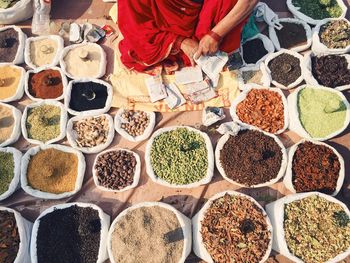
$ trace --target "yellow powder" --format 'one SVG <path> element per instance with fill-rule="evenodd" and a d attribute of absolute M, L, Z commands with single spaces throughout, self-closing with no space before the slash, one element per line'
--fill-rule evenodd
<path fill-rule="evenodd" d="M 16 94 L 21 79 L 22 73 L 22 71 L 18 68 L 17 68 L 10 66 L 2 66 L 4 67 L 0 67 L 0 99 L 6 99 L 12 97 Z"/>
<path fill-rule="evenodd" d="M 1 105 L 0 106 L 0 143 L 2 143 L 10 138 L 14 129 L 15 121 L 12 110 L 11 108 Z"/>
<path fill-rule="evenodd" d="M 88 77 L 95 76 L 99 73 L 100 69 L 101 57 L 101 53 L 99 48 L 93 45 L 85 45 L 87 46 L 82 46 L 74 48 L 69 51 L 64 58 L 66 65 L 66 71 L 75 77 Z M 82 53 L 88 56 L 82 58 Z"/>
<path fill-rule="evenodd" d="M 36 40 L 31 42 L 30 45 L 30 57 L 33 64 L 39 67 L 40 66 L 51 64 L 56 56 L 58 45 L 56 41 L 48 38 L 44 38 L 46 39 Z"/>

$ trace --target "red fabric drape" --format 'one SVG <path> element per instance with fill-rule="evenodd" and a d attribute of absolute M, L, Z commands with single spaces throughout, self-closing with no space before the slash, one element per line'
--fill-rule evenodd
<path fill-rule="evenodd" d="M 123 64 L 129 68 L 139 71 L 145 71 L 151 66 L 157 65 L 166 58 L 173 60 L 177 60 L 169 54 L 178 36 L 189 37 L 196 37 L 199 39 L 212 29 L 233 7 L 238 0 L 204 0 L 204 4 L 197 3 L 191 0 L 118 0 L 118 23 L 120 30 L 124 37 L 119 46 Z M 220 49 L 227 52 L 231 52 L 239 47 L 242 24 L 226 36 Z M 176 57 L 181 60 L 188 65 L 189 61 L 181 51 Z"/>

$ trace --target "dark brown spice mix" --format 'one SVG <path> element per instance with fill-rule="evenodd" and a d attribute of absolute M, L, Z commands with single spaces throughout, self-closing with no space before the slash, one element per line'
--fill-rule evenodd
<path fill-rule="evenodd" d="M 236 136 L 231 136 L 225 144 L 223 148 L 220 152 L 220 162 L 227 176 L 234 181 L 246 186 L 256 185 L 268 182 L 273 179 L 276 178 L 280 170 L 282 161 L 282 155 L 281 148 L 274 139 L 258 131 L 244 130 L 239 132 Z"/>
<path fill-rule="evenodd" d="M 3 31 L 0 31 L 0 61 L 1 63 L 6 62 L 13 62 L 15 59 L 18 51 L 19 43 L 19 38 L 18 33 L 15 29 L 11 28 Z"/>
<path fill-rule="evenodd" d="M 213 260 L 218 263 L 237 262 L 247 262 L 251 263 L 260 262 L 268 249 L 271 238 L 271 233 L 266 222 L 266 217 L 258 206 L 246 197 L 240 196 L 232 196 L 226 193 L 226 195 L 214 201 L 206 212 L 201 223 L 201 232 L 203 243 Z"/>
<path fill-rule="evenodd" d="M 248 64 L 255 64 L 268 53 L 268 52 L 264 46 L 263 42 L 261 39 L 257 38 L 257 39 L 250 40 L 243 44 L 243 57 L 244 61 Z"/>
<path fill-rule="evenodd" d="M 340 163 L 336 154 L 329 148 L 323 145 L 318 145 L 311 142 L 304 142 L 298 146 L 293 157 L 292 168 L 292 181 L 296 192 L 302 192 L 319 191 L 328 194 L 332 194 L 336 189 L 338 179 L 340 170 Z"/>
<path fill-rule="evenodd" d="M 271 60 L 268 64 L 268 66 L 271 72 L 271 79 L 285 86 L 288 86 L 293 83 L 301 76 L 301 72 L 300 59 L 296 57 L 286 53 L 282 53 L 282 54 L 278 56 Z"/>
<path fill-rule="evenodd" d="M 303 25 L 298 23 L 285 22 L 281 22 L 283 28 L 279 30 L 277 29 L 275 30 L 280 44 L 280 47 L 283 48 L 288 49 L 304 45 L 308 42 L 307 41 L 306 31 Z"/>
<path fill-rule="evenodd" d="M 0 211 L 0 263 L 13 263 L 17 255 L 19 248 L 20 238 L 15 217 L 13 213 L 6 211 Z"/>

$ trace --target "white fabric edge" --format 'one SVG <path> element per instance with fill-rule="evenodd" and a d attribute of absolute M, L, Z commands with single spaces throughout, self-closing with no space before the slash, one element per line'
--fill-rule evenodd
<path fill-rule="evenodd" d="M 308 139 L 311 139 L 319 141 L 325 141 L 335 137 L 345 131 L 348 126 L 350 122 L 350 105 L 345 96 L 341 92 L 334 89 L 321 86 L 302 85 L 298 88 L 292 93 L 288 97 L 288 104 L 290 124 L 289 127 L 290 130 L 295 132 L 301 137 Z M 346 113 L 346 117 L 344 123 L 344 127 L 341 129 L 323 138 L 312 138 L 308 133 L 303 127 L 300 121 L 299 117 L 299 113 L 297 105 L 298 101 L 298 93 L 305 88 L 310 88 L 323 90 L 336 93 L 340 97 L 347 108 Z"/>
<path fill-rule="evenodd" d="M 285 96 L 282 91 L 278 88 L 274 88 L 264 87 L 259 85 L 255 85 L 249 87 L 242 92 L 235 98 L 231 104 L 230 111 L 231 116 L 233 120 L 233 121 L 244 127 L 254 127 L 260 130 L 259 128 L 252 125 L 247 124 L 241 121 L 237 115 L 236 112 L 237 105 L 243 101 L 246 97 L 249 92 L 254 89 L 263 89 L 278 93 L 281 97 L 284 108 L 284 127 L 273 134 L 277 135 L 282 133 L 288 128 L 289 124 L 289 120 L 288 105 L 287 100 Z"/>
<path fill-rule="evenodd" d="M 204 218 L 205 214 L 207 210 L 211 205 L 214 201 L 222 197 L 226 194 L 228 194 L 231 196 L 240 196 L 246 198 L 256 205 L 260 209 L 266 220 L 266 223 L 271 234 L 271 237 L 268 248 L 265 253 L 265 254 L 260 263 L 262 263 L 266 261 L 270 255 L 272 248 L 273 238 L 275 231 L 273 228 L 269 217 L 262 206 L 252 197 L 232 190 L 222 192 L 218 193 L 211 197 L 200 210 L 192 219 L 193 235 L 193 250 L 196 255 L 200 258 L 209 263 L 214 263 L 214 262 L 204 245 L 201 234 L 201 223 Z"/>
<path fill-rule="evenodd" d="M 115 149 L 110 149 L 102 152 L 98 154 L 95 158 L 92 168 L 92 173 L 94 182 L 97 188 L 103 191 L 108 192 L 112 192 L 119 193 L 127 191 L 134 188 L 138 185 L 140 179 L 141 171 L 141 161 L 140 157 L 137 153 L 127 149 L 121 148 L 113 148 Z M 98 181 L 98 176 L 95 167 L 97 163 L 98 158 L 102 155 L 106 153 L 112 152 L 116 152 L 117 151 L 125 151 L 132 154 L 135 158 L 136 160 L 136 164 L 135 171 L 133 177 L 133 184 L 124 188 L 120 190 L 115 190 L 102 186 Z"/>
<path fill-rule="evenodd" d="M 25 77 L 26 72 L 24 68 L 18 66 L 11 63 L 0 63 L 0 67 L 4 67 L 9 66 L 20 70 L 21 72 L 20 80 L 15 94 L 11 97 L 6 98 L 4 99 L 0 99 L 0 102 L 6 102 L 6 103 L 15 101 L 19 100 L 23 97 L 24 93 L 24 89 Z"/>
<path fill-rule="evenodd" d="M 26 65 L 33 69 L 45 67 L 54 67 L 59 64 L 59 61 L 61 53 L 64 47 L 64 41 L 62 37 L 58 35 L 44 35 L 46 36 L 31 37 L 26 40 L 26 42 L 24 52 L 24 58 Z M 55 41 L 57 44 L 57 48 L 56 53 L 51 63 L 45 64 L 46 65 L 37 66 L 33 63 L 31 59 L 30 46 L 32 42 L 37 41 L 43 40 L 45 39 L 49 39 Z"/>
<path fill-rule="evenodd" d="M 267 71 L 265 64 L 262 62 L 258 64 L 253 66 L 245 66 L 239 69 L 237 73 L 238 86 L 240 90 L 244 90 L 248 88 L 253 85 L 258 85 L 260 84 L 248 83 L 246 84 L 244 81 L 243 76 L 243 72 L 250 71 L 260 70 L 262 73 L 261 84 L 259 85 L 269 87 L 271 84 L 271 78 Z"/>
<path fill-rule="evenodd" d="M 284 229 L 284 205 L 313 195 L 317 195 L 324 198 L 329 201 L 341 205 L 345 212 L 350 216 L 350 213 L 346 205 L 334 198 L 328 195 L 317 192 L 311 192 L 307 193 L 302 193 L 289 195 L 276 201 L 266 205 L 266 211 L 270 218 L 274 231 L 273 243 L 272 248 L 276 251 L 294 262 L 299 263 L 304 262 L 299 258 L 293 255 L 288 249 L 287 244 L 285 240 Z M 325 263 L 334 263 L 339 262 L 345 258 L 350 255 L 350 247 L 347 251 L 328 261 Z"/>
<path fill-rule="evenodd" d="M 21 165 L 22 153 L 18 150 L 16 148 L 8 147 L 6 148 L 0 148 L 0 152 L 11 153 L 13 157 L 14 163 L 14 176 L 12 179 L 7 191 L 0 195 L 0 201 L 4 200 L 12 195 L 19 187 L 21 171 Z"/>
<path fill-rule="evenodd" d="M 322 43 L 319 36 L 319 32 L 322 26 L 327 23 L 333 21 L 340 20 L 344 20 L 348 22 L 350 25 L 350 23 L 345 17 L 337 18 L 330 18 L 322 20 L 319 21 L 313 30 L 312 36 L 313 42 L 311 49 L 316 54 L 340 54 L 349 53 L 350 51 L 350 46 L 347 46 L 347 48 L 341 49 L 331 49 Z"/>
<path fill-rule="evenodd" d="M 99 79 L 89 78 L 85 78 L 81 79 L 76 79 L 69 82 L 64 96 L 64 104 L 69 114 L 79 116 L 83 115 L 85 116 L 102 114 L 108 112 L 110 109 L 112 105 L 113 93 L 113 87 L 108 83 L 104 81 Z M 85 83 L 88 82 L 92 82 L 100 84 L 105 86 L 107 90 L 107 97 L 106 101 L 105 106 L 104 108 L 79 112 L 74 110 L 70 108 L 69 103 L 70 105 L 72 86 L 76 83 Z"/>
<path fill-rule="evenodd" d="M 68 72 L 67 71 L 67 67 L 64 59 L 68 52 L 73 49 L 76 48 L 83 46 L 94 46 L 98 49 L 100 50 L 101 59 L 100 64 L 99 72 L 95 75 L 85 76 L 87 78 L 93 78 L 98 79 L 104 76 L 106 72 L 107 62 L 107 57 L 105 52 L 101 46 L 95 43 L 83 42 L 84 43 L 70 45 L 64 48 L 63 49 L 60 55 L 60 59 L 59 60 L 60 66 L 65 74 L 70 78 L 73 79 L 81 79 L 85 77 L 79 76 L 74 76 Z"/>
<path fill-rule="evenodd" d="M 289 50 L 297 52 L 301 52 L 306 50 L 310 48 L 312 43 L 312 30 L 310 26 L 304 21 L 296 18 L 279 18 L 278 21 L 279 23 L 283 22 L 290 23 L 299 24 L 303 26 L 305 30 L 306 34 L 307 42 L 306 44 L 290 48 Z M 277 51 L 279 51 L 282 49 L 276 32 L 276 28 L 272 26 L 269 26 L 269 37 L 273 43 Z"/>
<path fill-rule="evenodd" d="M 85 208 L 89 207 L 97 211 L 99 215 L 101 222 L 101 226 L 100 243 L 97 263 L 101 263 L 108 259 L 107 248 L 106 236 L 108 235 L 108 231 L 110 224 L 110 216 L 103 211 L 100 207 L 94 204 L 90 203 L 75 202 L 73 203 L 68 203 L 56 205 L 49 208 L 42 212 L 39 217 L 35 220 L 31 237 L 30 249 L 31 261 L 33 263 L 38 263 L 37 254 L 37 249 L 36 244 L 38 231 L 40 224 L 40 219 L 46 215 L 53 212 L 56 209 L 65 209 L 75 205 L 79 207 Z"/>
<path fill-rule="evenodd" d="M 2 143 L 0 143 L 0 147 L 4 147 L 14 143 L 18 140 L 21 134 L 21 121 L 22 115 L 21 111 L 16 108 L 10 104 L 0 103 L 0 106 L 8 107 L 8 108 L 12 109 L 13 116 L 14 120 L 14 125 L 13 130 L 11 135 L 7 140 Z"/>
<path fill-rule="evenodd" d="M 12 25 L 8 26 L 7 26 L 0 28 L 0 32 L 9 29 L 14 29 L 18 34 L 18 38 L 19 44 L 15 58 L 12 62 L 12 63 L 16 65 L 24 63 L 24 51 L 25 43 L 27 38 L 26 34 L 22 31 L 22 29 L 16 26 Z"/>
<path fill-rule="evenodd" d="M 109 257 L 111 263 L 116 263 L 113 257 L 112 246 L 112 236 L 115 229 L 116 224 L 126 215 L 131 211 L 139 208 L 146 207 L 153 207 L 157 206 L 169 210 L 175 214 L 182 228 L 184 239 L 184 245 L 182 254 L 181 258 L 178 263 L 184 263 L 186 259 L 191 252 L 192 244 L 192 237 L 191 220 L 179 211 L 172 206 L 168 204 L 160 202 L 143 202 L 134 205 L 126 209 L 122 212 L 116 217 L 111 225 L 108 235 L 107 240 L 107 246 Z"/>
<path fill-rule="evenodd" d="M 29 91 L 29 82 L 30 74 L 35 74 L 45 70 L 55 70 L 60 72 L 61 77 L 62 81 L 63 89 L 62 95 L 54 99 L 49 99 L 52 100 L 58 101 L 63 100 L 65 93 L 66 92 L 68 83 L 66 75 L 63 72 L 60 67 L 42 66 L 44 67 L 35 68 L 37 69 L 27 71 L 25 75 L 25 82 L 24 89 L 27 96 L 33 101 L 42 101 L 46 99 L 37 98 L 31 95 Z"/>
<path fill-rule="evenodd" d="M 18 2 L 13 6 L 9 8 L 5 9 L 1 9 L 0 16 L 0 24 L 15 24 L 26 20 L 32 17 L 34 12 L 32 0 L 21 0 Z"/>
<path fill-rule="evenodd" d="M 295 152 L 300 144 L 302 144 L 306 142 L 310 142 L 317 145 L 321 145 L 326 147 L 332 150 L 333 152 L 338 158 L 340 165 L 340 169 L 339 173 L 336 187 L 335 191 L 330 195 L 332 196 L 336 196 L 339 192 L 341 189 L 344 182 L 345 176 L 345 166 L 343 157 L 342 157 L 336 149 L 329 145 L 325 143 L 312 140 L 303 139 L 291 147 L 290 147 L 288 151 L 288 163 L 286 173 L 283 182 L 286 188 L 293 193 L 296 193 L 292 180 L 293 174 L 292 169 L 292 165 Z"/>
<path fill-rule="evenodd" d="M 40 145 L 42 146 L 31 147 L 23 156 L 21 166 L 21 186 L 24 191 L 28 194 L 34 197 L 45 199 L 49 199 L 56 200 L 64 198 L 69 197 L 75 194 L 81 189 L 84 177 L 86 165 L 84 155 L 80 152 L 70 147 L 65 146 L 61 145 Z M 39 151 L 47 149 L 54 149 L 68 153 L 71 153 L 76 155 L 78 159 L 77 177 L 75 184 L 75 189 L 72 191 L 59 194 L 55 194 L 41 191 L 34 189 L 28 184 L 27 177 L 27 170 L 31 156 L 36 155 Z"/>
<path fill-rule="evenodd" d="M 214 168 L 215 164 L 213 148 L 210 138 L 207 134 L 196 129 L 188 126 L 170 126 L 172 127 L 161 128 L 154 132 L 150 139 L 148 141 L 146 146 L 145 155 L 146 172 L 153 182 L 170 188 L 187 189 L 193 188 L 210 183 L 214 175 Z M 152 167 L 151 160 L 151 150 L 154 139 L 163 133 L 175 130 L 180 128 L 184 128 L 190 131 L 195 132 L 201 136 L 204 140 L 206 145 L 208 162 L 207 174 L 200 181 L 185 185 L 181 185 L 171 184 L 164 180 L 157 177 Z"/>
<path fill-rule="evenodd" d="M 276 177 L 265 183 L 250 186 L 241 184 L 231 179 L 227 176 L 225 171 L 221 163 L 220 158 L 220 153 L 226 143 L 232 135 L 230 134 L 226 134 L 224 135 L 218 140 L 217 145 L 215 151 L 215 160 L 216 166 L 219 172 L 224 179 L 232 184 L 242 187 L 247 188 L 257 188 L 266 187 L 272 185 L 276 183 L 284 176 L 287 166 L 288 162 L 288 158 L 286 149 L 280 139 L 276 136 L 272 134 L 259 130 L 255 128 L 249 127 L 243 128 L 242 126 L 241 130 L 248 130 L 257 131 L 264 134 L 264 135 L 274 139 L 274 140 L 278 145 L 280 148 L 282 155 L 281 165 L 278 173 Z"/>
<path fill-rule="evenodd" d="M 153 131 L 156 124 L 156 114 L 153 112 L 149 111 L 145 111 L 150 121 L 143 134 L 138 136 L 132 136 L 123 129 L 121 128 L 121 124 L 123 123 L 121 115 L 124 113 L 125 109 L 121 108 L 117 111 L 117 112 L 114 119 L 114 123 L 116 132 L 119 134 L 124 138 L 129 141 L 134 142 L 144 141 L 150 137 Z"/>
<path fill-rule="evenodd" d="M 20 239 L 19 248 L 17 255 L 14 261 L 14 263 L 30 263 L 30 253 L 29 249 L 30 245 L 31 234 L 33 223 L 25 219 L 20 213 L 13 209 L 1 206 L 0 207 L 0 211 L 6 211 L 14 214 Z"/>
<path fill-rule="evenodd" d="M 62 103 L 59 102 L 54 100 L 44 100 L 42 101 L 36 102 L 32 104 L 27 105 L 24 110 L 21 121 L 21 124 L 22 134 L 25 140 L 32 144 L 46 145 L 55 143 L 65 138 L 66 134 L 66 127 L 68 115 Z M 60 118 L 60 135 L 57 137 L 44 143 L 44 142 L 37 140 L 28 138 L 27 127 L 26 129 L 26 124 L 28 109 L 35 108 L 43 105 L 50 105 L 58 107 L 60 107 L 61 111 Z"/>
<path fill-rule="evenodd" d="M 274 84 L 277 88 L 286 89 L 291 89 L 296 87 L 303 82 L 305 73 L 304 64 L 303 66 L 304 57 L 298 53 L 294 51 L 284 49 L 280 49 L 278 52 L 269 54 L 265 61 L 266 70 L 270 76 L 272 84 Z M 301 69 L 301 74 L 297 80 L 287 86 L 285 86 L 276 81 L 272 79 L 271 72 L 271 71 L 268 65 L 269 65 L 270 61 L 283 54 L 288 54 L 299 59 L 299 65 Z"/>

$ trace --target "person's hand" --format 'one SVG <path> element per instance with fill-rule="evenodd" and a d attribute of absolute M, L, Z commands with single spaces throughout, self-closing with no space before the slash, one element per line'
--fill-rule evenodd
<path fill-rule="evenodd" d="M 194 55 L 197 51 L 198 47 L 198 42 L 190 38 L 187 38 L 183 40 L 181 44 L 181 49 L 190 60 L 193 67 L 195 65 L 194 58 L 193 60 Z"/>
<path fill-rule="evenodd" d="M 209 35 L 207 34 L 200 40 L 198 49 L 195 55 L 195 59 L 197 59 L 202 55 L 212 55 L 216 53 L 218 51 L 219 47 L 219 42 Z"/>

